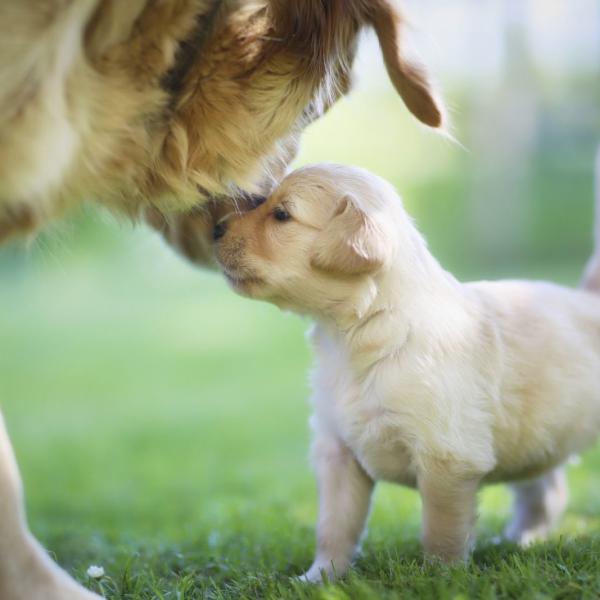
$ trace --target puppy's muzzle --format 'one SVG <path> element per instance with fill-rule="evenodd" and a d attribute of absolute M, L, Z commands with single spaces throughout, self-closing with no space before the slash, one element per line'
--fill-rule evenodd
<path fill-rule="evenodd" d="M 237 214 L 239 215 L 257 208 L 266 201 L 267 197 L 262 195 L 246 193 L 239 197 L 236 206 L 238 208 Z M 227 218 L 233 215 L 231 212 L 230 214 L 222 218 L 215 226 L 213 230 L 213 240 L 217 241 L 221 239 L 225 236 L 227 229 Z M 238 202 L 241 206 L 242 207 L 238 207 Z"/>

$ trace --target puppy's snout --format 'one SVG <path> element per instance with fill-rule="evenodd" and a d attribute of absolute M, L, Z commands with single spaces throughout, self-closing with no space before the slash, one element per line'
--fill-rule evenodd
<path fill-rule="evenodd" d="M 214 226 L 213 233 L 213 240 L 217 241 L 224 237 L 227 228 L 226 225 L 226 221 L 222 221 L 218 223 Z"/>

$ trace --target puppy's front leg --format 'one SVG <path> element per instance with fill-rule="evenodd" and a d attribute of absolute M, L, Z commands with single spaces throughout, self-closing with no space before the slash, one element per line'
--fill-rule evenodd
<path fill-rule="evenodd" d="M 324 573 L 330 579 L 343 575 L 349 566 L 356 550 L 368 516 L 371 495 L 374 484 L 356 460 L 352 452 L 336 437 L 321 434 L 313 443 L 313 459 L 315 466 L 319 491 L 319 516 L 317 530 L 317 552 L 312 566 L 300 579 L 311 582 L 321 582 Z"/>
<path fill-rule="evenodd" d="M 476 508 L 479 479 L 455 475 L 443 469 L 435 469 L 419 475 L 419 491 L 421 495 L 423 508 L 423 543 L 426 554 L 446 562 L 465 560 L 470 552 L 472 540 L 472 533 L 476 518 Z"/>

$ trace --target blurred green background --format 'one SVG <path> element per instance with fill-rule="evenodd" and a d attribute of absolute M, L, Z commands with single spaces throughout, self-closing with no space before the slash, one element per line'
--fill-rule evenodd
<path fill-rule="evenodd" d="M 185 543 L 217 555 L 246 557 L 248 540 L 254 540 L 251 553 L 275 570 L 293 562 L 308 566 L 315 513 L 315 491 L 307 459 L 308 438 L 307 373 L 311 360 L 303 336 L 308 323 L 273 307 L 234 297 L 218 275 L 196 270 L 183 262 L 151 231 L 133 227 L 91 207 L 52 227 L 31 244 L 18 243 L 0 250 L 0 398 L 24 475 L 32 528 L 65 562 L 79 568 L 97 559 L 110 568 L 112 548 L 145 548 L 158 554 L 162 545 Z M 461 278 L 541 277 L 575 285 L 591 248 L 594 156 L 600 136 L 599 26 L 588 24 L 600 16 L 598 2 L 579 2 L 575 19 L 571 2 L 558 2 L 565 14 L 539 2 L 457 2 L 453 13 L 444 2 L 431 0 L 412 7 L 428 41 L 414 40 L 441 82 L 457 144 L 416 124 L 387 83 L 374 39 L 368 37 L 362 45 L 355 91 L 307 131 L 297 164 L 324 161 L 361 165 L 393 181 L 440 262 Z M 419 501 L 414 493 L 384 485 L 377 498 L 371 540 L 392 546 L 395 538 L 417 539 Z M 569 474 L 574 485 L 574 503 L 562 530 L 568 534 L 593 530 L 600 505 L 600 454 L 592 453 Z M 485 536 L 498 534 L 508 510 L 508 496 L 502 487 L 485 492 L 481 526 Z M 291 531 L 298 545 L 259 536 L 268 521 L 273 531 Z M 393 528 L 394 538 L 387 538 L 386 524 Z M 546 55 L 546 45 L 560 58 Z"/>

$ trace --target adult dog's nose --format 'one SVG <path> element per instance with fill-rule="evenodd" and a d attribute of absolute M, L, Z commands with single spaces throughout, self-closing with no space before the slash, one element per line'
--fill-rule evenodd
<path fill-rule="evenodd" d="M 214 226 L 213 233 L 213 239 L 216 241 L 220 239 L 225 235 L 226 231 L 226 222 L 222 221 L 218 223 Z"/>

